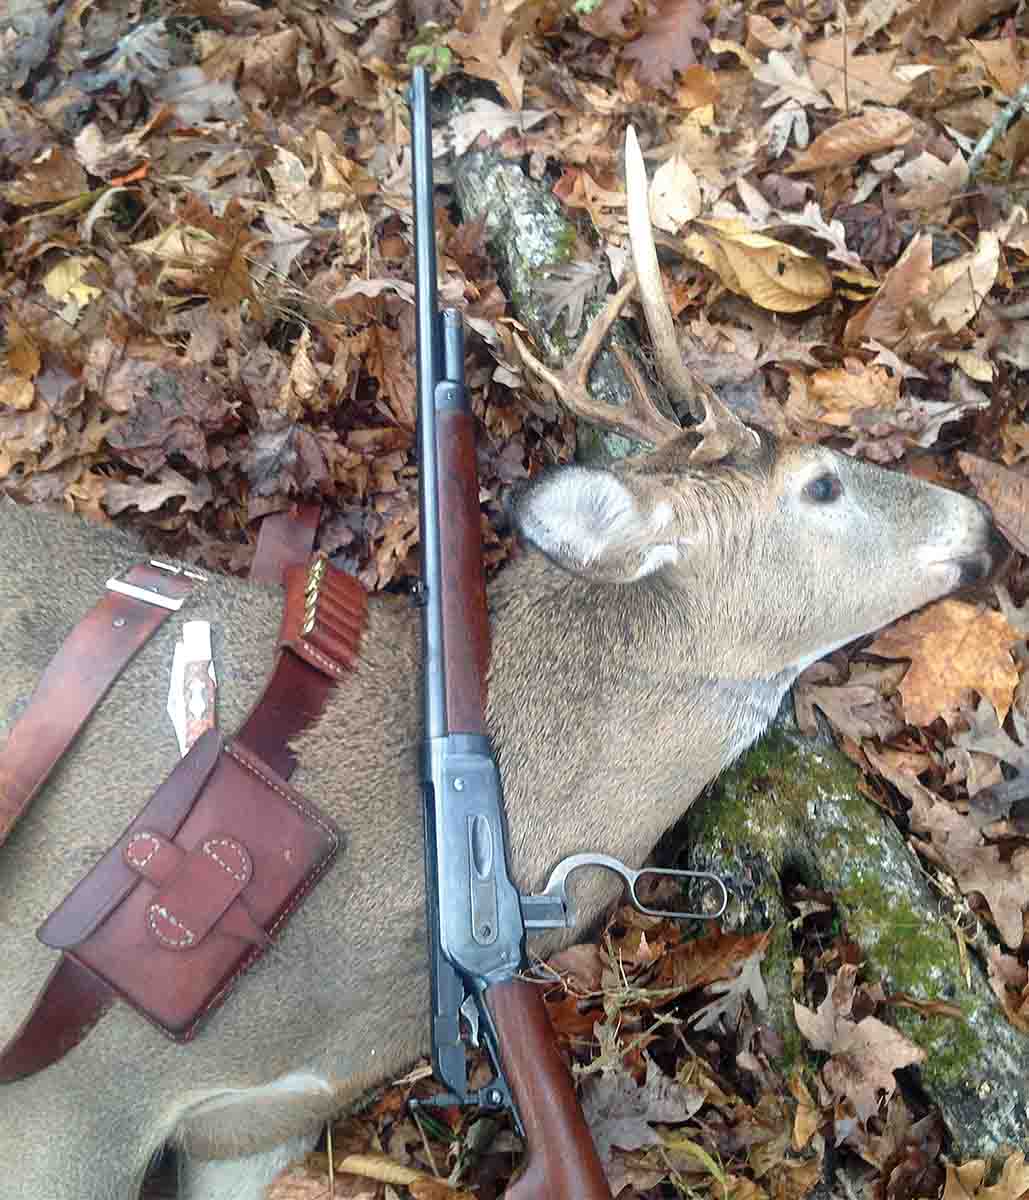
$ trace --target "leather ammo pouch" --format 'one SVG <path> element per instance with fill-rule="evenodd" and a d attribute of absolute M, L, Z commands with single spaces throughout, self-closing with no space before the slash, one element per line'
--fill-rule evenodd
<path fill-rule="evenodd" d="M 178 1041 L 190 1040 L 201 1018 L 224 997 L 237 976 L 261 954 L 276 930 L 332 861 L 341 840 L 337 828 L 263 763 L 211 729 L 196 743 L 113 847 L 49 917 L 37 934 L 46 945 L 62 950 L 105 980 L 116 992 Z"/>

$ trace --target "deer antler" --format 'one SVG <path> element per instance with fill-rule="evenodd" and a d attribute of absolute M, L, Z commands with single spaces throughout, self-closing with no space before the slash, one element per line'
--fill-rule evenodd
<path fill-rule="evenodd" d="M 650 219 L 646 170 L 634 129 L 630 124 L 626 132 L 625 165 L 629 232 L 641 298 L 660 376 L 674 399 L 687 406 L 699 423 L 694 432 L 701 434 L 701 441 L 690 457 L 696 463 L 715 461 L 733 453 L 740 455 L 752 454 L 759 444 L 758 436 L 740 421 L 707 385 L 688 370 L 679 352 L 671 314 L 663 289 Z"/>
<path fill-rule="evenodd" d="M 595 401 L 587 387 L 588 373 L 607 333 L 638 284 L 657 362 L 658 373 L 675 400 L 685 405 L 699 422 L 693 431 L 702 437 L 690 460 L 700 463 L 718 460 L 732 453 L 740 455 L 753 453 L 759 443 L 756 435 L 735 417 L 709 386 L 688 371 L 679 353 L 671 315 L 663 290 L 649 215 L 646 170 L 633 127 L 628 127 L 626 137 L 626 171 L 629 232 L 636 268 L 591 326 L 571 361 L 556 373 L 535 358 L 515 332 L 515 343 L 525 367 L 552 387 L 563 404 L 572 414 L 630 437 L 659 445 L 683 433 L 681 427 L 660 413 L 634 365 L 617 346 L 613 347 L 630 383 L 631 401 L 626 407 Z"/>
<path fill-rule="evenodd" d="M 631 438 L 659 445 L 683 432 L 679 426 L 658 411 L 631 361 L 614 347 L 631 385 L 631 402 L 625 407 L 597 401 L 590 396 L 587 383 L 589 370 L 607 333 L 636 287 L 636 277 L 631 273 L 624 284 L 593 323 L 570 362 L 560 372 L 553 372 L 532 355 L 518 334 L 514 333 L 515 344 L 526 367 L 552 387 L 560 400 L 572 414 Z"/>

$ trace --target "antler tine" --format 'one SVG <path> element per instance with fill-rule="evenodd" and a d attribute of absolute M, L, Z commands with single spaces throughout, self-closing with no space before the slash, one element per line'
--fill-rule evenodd
<path fill-rule="evenodd" d="M 634 129 L 630 124 L 626 130 L 625 164 L 629 234 L 642 302 L 654 349 L 658 373 L 674 399 L 685 405 L 700 423 L 696 428 L 702 439 L 690 458 L 696 462 L 715 461 L 730 453 L 751 454 L 759 444 L 757 435 L 740 421 L 705 383 L 696 378 L 686 367 L 679 352 L 671 314 L 663 289 L 650 218 L 646 169 Z"/>
<path fill-rule="evenodd" d="M 625 407 L 597 401 L 590 396 L 587 383 L 590 367 L 607 333 L 636 287 L 636 275 L 631 275 L 593 323 L 572 359 L 560 372 L 552 372 L 532 354 L 518 335 L 514 334 L 515 343 L 524 364 L 533 373 L 551 386 L 564 406 L 574 415 L 633 439 L 658 445 L 682 433 L 681 427 L 660 413 L 647 393 L 630 374 L 630 401 Z"/>

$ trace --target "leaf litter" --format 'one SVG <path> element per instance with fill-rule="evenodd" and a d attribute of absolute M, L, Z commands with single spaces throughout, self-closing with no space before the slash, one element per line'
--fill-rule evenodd
<path fill-rule="evenodd" d="M 435 130 L 441 152 L 489 147 L 548 181 L 580 236 L 539 283 L 549 321 L 573 331 L 610 285 L 606 263 L 625 254 L 624 194 L 618 148 L 632 118 L 648 155 L 666 290 L 701 377 L 734 392 L 751 420 L 979 495 L 1020 557 L 1029 545 L 1029 235 L 1026 120 L 994 138 L 980 167 L 971 152 L 1024 82 L 1029 49 L 1015 0 L 862 0 L 848 7 L 845 34 L 834 6 L 599 0 L 557 7 L 538 0 L 383 0 L 298 6 L 158 1 L 157 5 L 12 6 L 0 18 L 0 490 L 21 503 L 46 503 L 134 527 L 159 552 L 245 573 L 261 516 L 306 500 L 324 503 L 322 542 L 371 589 L 406 585 L 417 568 L 414 346 L 409 146 L 403 95 L 412 61 L 427 62 L 455 102 Z M 797 1024 L 810 1049 L 806 1068 L 780 1076 L 773 1037 L 761 1026 L 767 937 L 710 929 L 691 939 L 676 925 L 616 908 L 599 940 L 537 966 L 553 1022 L 581 1086 L 612 1182 L 623 1196 L 805 1197 L 823 1175 L 829 1131 L 872 1170 L 876 1197 L 1022 1200 L 1029 1174 L 1021 1153 L 994 1164 L 945 1161 L 939 1117 L 909 1108 L 897 1076 L 918 1054 L 891 1025 L 879 986 L 842 958 L 827 968 L 814 940 L 798 940 Z M 904 820 L 926 865 L 949 876 L 993 933 L 986 964 L 998 1005 L 1016 1028 L 1029 1032 L 1029 741 L 1026 736 L 1027 564 L 1016 556 L 1001 594 L 945 600 L 808 669 L 795 694 L 802 728 L 827 720 Z M 522 390 L 505 299 L 479 223 L 455 226 L 443 171 L 437 209 L 441 294 L 467 318 L 469 391 L 480 426 L 480 484 L 487 565 L 500 568 L 512 549 L 501 512 L 506 486 L 574 453 L 573 424 Z M 336 1196 L 498 1196 L 517 1158 L 512 1128 L 448 1108 L 415 1125 L 405 1100 L 434 1090 L 424 1070 L 386 1090 L 333 1132 Z M 325 1194 L 328 1164 L 317 1156 L 272 1186 L 274 1200 Z M 815 925 L 831 907 L 831 896 L 801 901 Z"/>

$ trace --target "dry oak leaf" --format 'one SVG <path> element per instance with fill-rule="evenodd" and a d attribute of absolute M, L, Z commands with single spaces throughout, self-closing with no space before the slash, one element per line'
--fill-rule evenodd
<path fill-rule="evenodd" d="M 866 408 L 894 410 L 900 405 L 900 378 L 883 367 L 863 364 L 860 360 L 848 359 L 843 366 L 814 372 L 808 382 L 808 398 L 818 405 L 818 420 L 827 424 L 848 428 L 852 424 L 854 412 Z"/>
<path fill-rule="evenodd" d="M 914 323 L 919 301 L 928 296 L 932 263 L 932 240 L 929 235 L 921 234 L 913 239 L 896 264 L 888 271 L 876 295 L 848 321 L 844 335 L 845 345 L 859 345 L 868 339 L 874 339 L 889 348 L 895 347 L 903 341 Z"/>
<path fill-rule="evenodd" d="M 476 13 L 477 25 L 470 31 L 453 30 L 447 37 L 447 44 L 461 60 L 468 73 L 495 83 L 505 100 L 517 111 L 521 111 L 525 81 L 520 71 L 523 43 L 523 36 L 517 35 L 512 39 L 507 51 L 503 52 L 503 41 L 510 19 L 501 0 L 495 0 L 484 17 L 480 17 L 478 5 L 466 7 L 466 14 L 470 11 Z"/>
<path fill-rule="evenodd" d="M 1018 949 L 1023 940 L 1025 930 L 1023 912 L 1029 899 L 1029 848 L 1017 849 L 1008 862 L 1001 861 L 1000 850 L 994 845 L 963 845 L 951 836 L 944 845 L 939 845 L 934 833 L 933 842 L 943 863 L 954 876 L 963 894 L 979 891 L 987 902 L 1001 938 L 1010 949 Z M 970 839 L 970 831 L 962 830 L 960 837 Z"/>
<path fill-rule="evenodd" d="M 841 36 L 815 42 L 806 47 L 807 66 L 812 80 L 827 93 L 838 109 L 859 110 L 868 104 L 895 106 L 906 100 L 919 74 L 932 69 L 925 66 L 897 66 L 898 49 L 877 53 L 855 53 L 865 38 L 857 32 L 848 34 L 846 50 Z M 846 74 L 840 69 L 845 55 L 847 64 Z M 869 15 L 867 5 L 863 16 Z"/>
<path fill-rule="evenodd" d="M 685 224 L 699 215 L 702 207 L 702 199 L 699 183 L 685 156 L 676 153 L 658 168 L 651 182 L 649 190 L 649 206 L 652 223 L 656 228 L 675 234 Z"/>
<path fill-rule="evenodd" d="M 968 171 L 967 162 L 960 150 L 955 150 L 951 159 L 946 162 L 924 150 L 916 159 L 896 167 L 894 173 L 910 190 L 897 199 L 897 206 L 905 210 L 920 209 L 934 209 L 947 204 L 966 187 L 968 182 Z"/>
<path fill-rule="evenodd" d="M 997 526 L 1013 547 L 1023 554 L 1029 554 L 1029 478 L 1015 471 L 1008 469 L 966 452 L 959 452 L 958 464 L 974 485 L 978 497 L 990 507 Z"/>
<path fill-rule="evenodd" d="M 854 966 L 844 966 L 837 974 L 829 991 L 816 1012 L 794 1001 L 795 1019 L 802 1035 L 816 1048 L 828 1052 L 831 1057 L 822 1070 L 822 1079 L 835 1096 L 850 1100 L 860 1121 L 864 1124 L 879 1111 L 879 1092 L 883 1091 L 887 1100 L 897 1088 L 894 1071 L 925 1060 L 926 1053 L 895 1030 L 870 1015 L 855 1023 L 850 1017 L 856 972 Z"/>
<path fill-rule="evenodd" d="M 730 218 L 698 222 L 698 230 L 685 238 L 685 247 L 690 254 L 714 272 L 728 289 L 773 312 L 801 312 L 813 307 L 832 294 L 832 278 L 824 264 L 795 247 L 762 234 L 750 232 L 742 220 Z"/>
<path fill-rule="evenodd" d="M 870 653 L 893 659 L 909 658 L 912 665 L 899 686 L 907 721 L 914 725 L 927 725 L 939 715 L 951 725 L 971 689 L 992 701 L 1001 724 L 1008 712 L 1019 675 L 1010 650 L 1021 636 L 1002 615 L 981 607 L 956 600 L 942 600 L 884 630 L 867 649 Z"/>
<path fill-rule="evenodd" d="M 898 110 L 876 109 L 861 116 L 841 121 L 818 136 L 808 148 L 797 155 L 792 164 L 785 168 L 787 174 L 852 164 L 864 157 L 897 147 L 909 141 L 914 132 L 914 123 L 908 115 Z"/>
<path fill-rule="evenodd" d="M 40 154 L 27 166 L 21 169 L 13 181 L 0 185 L 0 195 L 13 205 L 21 207 L 64 201 L 88 191 L 86 173 L 70 152 L 58 147 L 49 147 Z"/>
<path fill-rule="evenodd" d="M 894 706 L 886 697 L 895 691 L 906 670 L 902 663 L 878 669 L 869 664 L 852 664 L 850 679 L 840 682 L 830 663 L 815 663 L 801 675 L 794 690 L 794 701 L 798 725 L 806 733 L 813 734 L 818 730 L 813 708 L 818 707 L 837 730 L 856 741 L 872 736 L 886 740 L 903 730 L 904 724 Z"/>
<path fill-rule="evenodd" d="M 990 985 L 1000 1001 L 1007 1019 L 1017 1028 L 1029 1035 L 1029 971 L 1015 956 L 1004 954 L 998 946 L 991 946 L 989 952 L 988 968 Z"/>
<path fill-rule="evenodd" d="M 753 67 L 753 76 L 756 81 L 776 89 L 762 101 L 762 107 L 767 108 L 785 105 L 802 110 L 808 106 L 821 109 L 830 107 L 830 102 L 809 75 L 806 66 L 795 66 L 792 60 L 780 51 L 774 50 L 769 53 L 767 62 Z"/>
<path fill-rule="evenodd" d="M 1019 1200 L 1029 1192 L 1029 1165 L 1023 1152 L 1017 1152 L 1010 1155 L 1004 1163 L 999 1181 L 991 1186 L 982 1187 L 987 1165 L 983 1159 L 973 1160 L 959 1166 L 946 1164 L 947 1177 L 942 1200 Z"/>
<path fill-rule="evenodd" d="M 454 153 L 460 157 L 483 132 L 492 141 L 498 141 L 511 127 L 525 131 L 540 123 L 549 114 L 551 110 L 526 110 L 515 112 L 484 98 L 478 98 L 469 102 L 463 110 L 451 118 L 450 126 L 454 139 Z"/>
<path fill-rule="evenodd" d="M 649 0 L 640 36 L 622 51 L 623 58 L 636 62 L 639 79 L 650 86 L 670 90 L 674 82 L 674 73 L 684 71 L 698 60 L 693 44 L 695 39 L 706 44 L 711 34 L 703 19 L 705 5 L 694 0 Z"/>
<path fill-rule="evenodd" d="M 794 1071 L 788 1081 L 788 1088 L 798 1103 L 794 1119 L 792 1138 L 793 1149 L 799 1151 L 803 1149 L 817 1131 L 823 1121 L 817 1104 L 798 1071 Z"/>
<path fill-rule="evenodd" d="M 929 281 L 929 314 L 933 322 L 945 324 L 952 335 L 962 329 L 976 316 L 997 278 L 1000 264 L 1000 242 L 997 234 L 991 231 L 982 231 L 975 250 L 959 257 L 932 271 Z"/>

